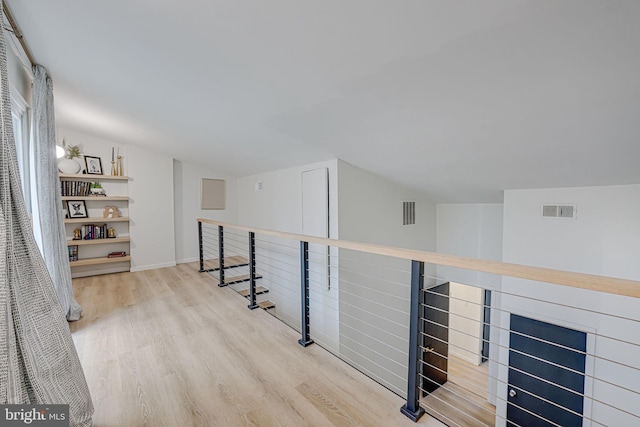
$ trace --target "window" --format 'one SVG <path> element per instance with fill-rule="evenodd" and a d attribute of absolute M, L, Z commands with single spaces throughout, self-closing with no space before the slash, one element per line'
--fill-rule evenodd
<path fill-rule="evenodd" d="M 30 140 L 30 122 L 29 107 L 27 103 L 17 90 L 12 87 L 11 92 L 12 120 L 13 121 L 14 135 L 22 189 L 28 214 L 32 213 L 31 202 L 31 188 L 30 184 L 31 166 L 31 160 L 30 151 L 31 147 Z"/>

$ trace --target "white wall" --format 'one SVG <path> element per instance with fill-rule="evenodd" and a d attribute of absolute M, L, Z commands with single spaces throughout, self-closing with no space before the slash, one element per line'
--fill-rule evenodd
<path fill-rule="evenodd" d="M 640 280 L 640 185 L 506 191 L 504 199 L 504 261 L 635 280 Z M 539 302 L 503 295 L 502 308 L 507 311 L 502 316 L 503 327 L 508 327 L 510 312 L 583 331 L 588 333 L 588 344 L 596 357 L 587 356 L 587 365 L 594 375 L 615 384 L 635 390 L 640 382 L 640 351 L 636 345 L 624 343 L 615 339 L 636 343 L 640 332 L 640 300 L 542 283 L 506 278 L 503 278 L 503 291 L 511 293 L 519 293 L 550 302 Z M 602 401 L 639 415 L 636 395 L 597 381 L 591 387 L 587 387 L 587 393 Z M 638 420 L 595 402 L 587 407 L 593 418 L 606 425 L 633 425 Z M 577 204 L 577 220 L 542 218 L 541 211 L 542 204 Z M 508 363 L 508 333 L 502 333 L 502 363 Z M 636 368 L 630 369 L 607 361 L 599 357 L 620 361 Z M 498 394 L 506 397 L 506 388 L 502 383 Z M 504 413 L 504 404 L 500 402 L 497 413 Z M 566 307 L 588 308 L 592 313 Z M 506 380 L 506 369 L 501 369 L 501 379 Z M 606 316 L 598 313 L 611 313 L 619 317 Z"/>
<path fill-rule="evenodd" d="M 640 276 L 640 192 L 640 185 L 531 190 L 505 190 L 504 261 L 637 280 Z M 577 204 L 577 220 L 572 220 L 541 217 L 542 204 L 562 204 Z"/>
<path fill-rule="evenodd" d="M 176 264 L 174 230 L 173 169 L 173 158 L 162 153 L 152 152 L 138 147 L 130 146 L 128 150 L 128 165 L 129 169 L 126 173 L 131 177 L 129 184 L 131 227 L 131 235 L 132 271 L 136 271 L 173 266 Z"/>
<path fill-rule="evenodd" d="M 425 195 L 398 185 L 343 161 L 339 161 L 339 226 L 341 239 L 429 251 L 436 250 L 435 205 Z M 416 225 L 402 226 L 402 201 L 416 201 Z"/>
<path fill-rule="evenodd" d="M 437 204 L 437 252 L 447 254 L 489 260 L 500 261 L 502 257 L 503 223 L 503 204 Z M 499 278 L 470 270 L 456 269 L 440 265 L 437 270 L 439 278 L 474 285 L 484 285 L 493 287 L 499 284 Z"/>
<path fill-rule="evenodd" d="M 174 160 L 173 164 L 174 182 L 174 204 L 176 255 L 176 262 L 181 263 L 197 261 L 199 256 L 197 225 L 196 218 L 204 218 L 226 222 L 235 223 L 237 214 L 236 207 L 237 198 L 236 194 L 237 186 L 236 178 L 230 175 L 211 170 L 201 166 Z M 201 184 L 203 178 L 216 179 L 224 179 L 226 183 L 226 208 L 222 210 L 200 210 Z"/>
<path fill-rule="evenodd" d="M 112 146 L 118 148 L 123 158 L 124 174 L 130 177 L 127 187 L 130 199 L 128 207 L 131 242 L 131 270 L 134 271 L 171 266 L 175 265 L 174 212 L 173 191 L 173 158 L 164 154 L 91 136 L 68 129 L 60 128 L 57 132 L 58 141 L 64 138 L 68 144 L 81 145 L 84 155 L 101 157 L 104 174 L 110 174 Z"/>
<path fill-rule="evenodd" d="M 437 252 L 480 259 L 500 261 L 502 257 L 503 204 L 437 204 Z M 450 289 L 450 334 L 449 338 L 451 354 L 475 364 L 479 364 L 482 332 L 482 314 L 483 294 L 479 286 L 495 289 L 500 289 L 501 277 L 473 271 L 442 266 L 438 266 L 437 273 L 441 281 L 452 281 Z"/>
<path fill-rule="evenodd" d="M 410 284 L 410 261 L 377 256 L 351 251 L 341 250 L 339 263 L 340 269 L 340 355 L 351 364 L 387 386 L 400 395 L 405 395 L 406 389 Z M 339 219 L 340 239 L 431 251 L 435 250 L 436 244 L 435 205 L 424 195 L 398 185 L 344 162 L 340 161 L 338 165 L 339 187 Z M 402 226 L 402 201 L 416 201 L 416 225 Z M 432 274 L 434 270 L 426 266 L 426 272 Z"/>
<path fill-rule="evenodd" d="M 483 303 L 483 292 L 481 288 L 461 284 L 454 282 L 450 282 L 449 331 L 449 354 L 467 361 L 475 365 L 479 365 L 481 360 L 481 341 L 482 337 Z"/>
<path fill-rule="evenodd" d="M 325 167 L 329 170 L 330 220 L 330 237 L 338 237 L 338 224 L 335 219 L 338 215 L 338 195 L 337 160 L 332 160 L 297 167 L 238 178 L 237 183 L 237 212 L 238 224 L 293 233 L 302 233 L 302 172 Z M 256 191 L 255 184 L 262 182 L 262 191 Z"/>
<path fill-rule="evenodd" d="M 327 168 L 329 177 L 329 235 L 333 238 L 338 238 L 338 160 L 322 162 L 238 178 L 237 183 L 237 216 L 239 224 L 260 228 L 296 233 L 303 233 L 303 198 L 302 172 Z M 276 308 L 270 312 L 297 329 L 300 325 L 300 289 L 299 242 L 256 235 L 257 272 L 265 277 L 258 283 L 270 289 L 264 297 L 275 303 Z M 334 282 L 329 290 L 326 286 L 326 278 L 315 275 L 318 265 L 314 264 L 310 269 L 310 335 L 320 344 L 332 351 L 338 351 L 338 308 L 337 303 L 338 283 Z M 256 183 L 262 183 L 262 191 L 256 191 Z M 317 254 L 311 253 L 310 258 Z"/>

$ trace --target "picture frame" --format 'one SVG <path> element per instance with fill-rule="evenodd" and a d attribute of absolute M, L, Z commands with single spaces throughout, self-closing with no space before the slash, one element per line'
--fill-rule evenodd
<path fill-rule="evenodd" d="M 85 201 L 81 200 L 70 200 L 66 201 L 68 213 L 68 217 L 71 219 L 76 218 L 88 218 L 88 214 L 86 206 Z"/>
<path fill-rule="evenodd" d="M 86 169 L 86 174 L 95 175 L 103 175 L 103 171 L 102 166 L 101 159 L 100 157 L 88 156 L 85 155 L 84 158 Z"/>

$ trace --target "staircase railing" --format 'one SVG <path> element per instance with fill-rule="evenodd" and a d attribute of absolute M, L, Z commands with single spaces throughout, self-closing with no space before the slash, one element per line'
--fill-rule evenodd
<path fill-rule="evenodd" d="M 262 308 L 299 331 L 301 346 L 316 343 L 407 400 L 400 412 L 416 422 L 425 412 L 449 425 L 640 425 L 640 410 L 636 403 L 640 395 L 640 281 L 607 277 L 390 247 L 266 230 L 198 218 L 200 270 L 215 277 L 219 286 L 230 287 L 249 299 L 249 309 Z"/>

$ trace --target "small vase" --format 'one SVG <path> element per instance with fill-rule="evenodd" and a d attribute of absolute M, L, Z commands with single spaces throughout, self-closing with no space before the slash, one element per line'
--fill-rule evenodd
<path fill-rule="evenodd" d="M 58 168 L 60 172 L 67 174 L 75 174 L 79 173 L 81 169 L 81 164 L 74 159 L 70 159 L 65 158 L 58 160 Z"/>

